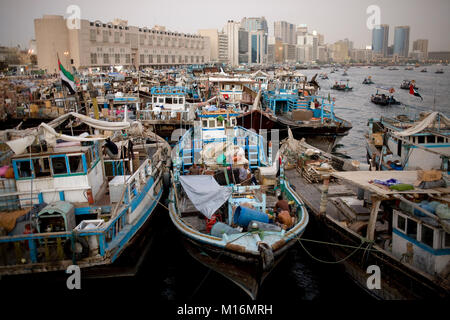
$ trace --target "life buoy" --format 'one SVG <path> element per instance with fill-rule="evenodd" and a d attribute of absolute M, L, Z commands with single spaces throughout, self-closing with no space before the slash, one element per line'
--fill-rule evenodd
<path fill-rule="evenodd" d="M 224 99 L 228 100 L 229 99 L 229 95 L 227 94 L 225 94 L 223 95 Z"/>
<path fill-rule="evenodd" d="M 73 252 L 72 247 L 72 242 L 71 238 L 67 239 L 64 244 L 64 251 L 67 257 L 71 259 L 72 259 L 73 255 L 75 256 L 75 260 L 80 260 L 89 256 L 89 246 L 87 240 L 82 237 L 76 237 L 78 238 L 74 238 L 74 246 L 75 252 Z M 81 251 L 79 251 L 80 246 L 81 247 Z"/>

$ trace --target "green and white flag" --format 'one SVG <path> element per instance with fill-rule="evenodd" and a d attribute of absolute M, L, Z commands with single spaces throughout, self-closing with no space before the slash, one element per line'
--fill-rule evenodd
<path fill-rule="evenodd" d="M 62 84 L 66 86 L 71 94 L 75 94 L 76 90 L 76 88 L 74 78 L 72 74 L 66 70 L 64 68 L 59 59 L 58 57 L 58 62 Z"/>

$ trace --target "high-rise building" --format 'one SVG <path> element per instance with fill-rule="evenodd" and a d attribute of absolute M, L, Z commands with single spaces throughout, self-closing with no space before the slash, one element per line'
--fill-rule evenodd
<path fill-rule="evenodd" d="M 283 21 L 277 21 L 275 22 L 274 23 L 274 34 L 275 38 L 280 38 L 283 43 L 292 44 L 296 44 L 296 26 L 293 24 Z"/>
<path fill-rule="evenodd" d="M 396 28 L 395 26 L 394 41 L 394 55 L 395 55 L 399 57 L 408 57 L 409 49 L 409 43 L 410 27 L 408 26 L 397 26 Z"/>
<path fill-rule="evenodd" d="M 423 53 L 424 58 L 427 58 L 428 56 L 428 40 L 426 39 L 419 39 L 413 42 L 413 51 L 418 51 L 422 53 Z"/>
<path fill-rule="evenodd" d="M 266 20 L 265 17 L 253 17 L 249 18 L 245 17 L 241 20 L 241 27 L 245 29 L 245 30 L 249 32 L 254 31 L 263 30 L 267 35 L 268 31 L 268 25 Z"/>
<path fill-rule="evenodd" d="M 210 53 L 210 61 L 214 62 L 218 62 L 218 44 L 219 40 L 218 39 L 218 35 L 219 33 L 217 29 L 200 29 L 202 30 L 198 30 L 198 34 L 209 39 Z"/>
<path fill-rule="evenodd" d="M 388 57 L 388 45 L 389 29 L 389 25 L 384 24 L 378 26 L 373 29 L 372 34 L 372 51 L 375 53 L 384 57 Z"/>
<path fill-rule="evenodd" d="M 306 24 L 299 24 L 301 25 L 297 25 L 296 30 L 296 36 L 303 35 L 304 35 L 308 33 L 307 26 Z"/>
<path fill-rule="evenodd" d="M 239 44 L 238 46 L 239 50 L 239 64 L 244 63 L 249 63 L 250 56 L 249 39 L 249 32 L 245 30 L 242 26 L 239 30 L 238 34 Z"/>
<path fill-rule="evenodd" d="M 232 20 L 229 20 L 226 25 L 224 29 L 226 34 L 228 38 L 228 62 L 233 66 L 235 66 L 239 65 L 239 35 L 240 23 Z"/>
<path fill-rule="evenodd" d="M 223 32 L 219 32 L 218 37 L 218 62 L 223 63 L 228 63 L 228 35 Z"/>
<path fill-rule="evenodd" d="M 113 65 L 137 68 L 147 66 L 169 66 L 189 64 L 197 64 L 209 62 L 210 58 L 209 38 L 201 36 L 168 31 L 162 28 L 153 28 L 129 26 L 127 21 L 121 20 L 105 23 L 98 21 L 80 20 L 80 29 L 69 29 L 63 16 L 45 15 L 41 18 L 34 20 L 38 65 L 42 69 L 52 73 L 58 70 L 57 53 L 61 62 L 68 70 L 72 71 L 72 67 L 79 68 L 100 67 L 106 69 Z"/>
<path fill-rule="evenodd" d="M 350 42 L 346 39 L 345 40 L 341 40 L 334 43 L 333 48 L 333 52 L 332 57 L 333 61 L 341 63 L 346 62 L 349 60 L 349 46 Z"/>
<path fill-rule="evenodd" d="M 249 56 L 249 63 L 254 64 L 262 64 L 267 62 L 267 44 L 268 46 L 267 39 L 267 33 L 263 30 L 258 30 L 256 31 L 252 31 L 248 32 Z"/>

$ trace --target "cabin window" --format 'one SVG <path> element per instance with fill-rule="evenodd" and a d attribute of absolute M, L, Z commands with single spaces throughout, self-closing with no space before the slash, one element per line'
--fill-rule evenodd
<path fill-rule="evenodd" d="M 434 136 L 428 136 L 427 138 L 427 142 L 430 143 L 435 143 L 436 141 L 436 137 Z"/>
<path fill-rule="evenodd" d="M 166 104 L 172 104 L 172 98 L 170 97 L 166 97 Z"/>
<path fill-rule="evenodd" d="M 174 104 L 178 104 L 178 98 L 177 97 L 173 97 L 172 99 L 172 103 Z"/>
<path fill-rule="evenodd" d="M 230 90 L 231 88 L 229 84 L 225 84 L 224 86 L 224 90 Z"/>
<path fill-rule="evenodd" d="M 21 160 L 23 161 L 18 161 L 16 162 L 17 166 L 17 171 L 19 179 L 20 178 L 27 178 L 32 177 L 32 173 L 31 164 L 29 160 Z"/>
<path fill-rule="evenodd" d="M 444 143 L 444 137 L 438 136 L 437 139 L 437 143 Z"/>
<path fill-rule="evenodd" d="M 224 120 L 222 119 L 217 119 L 217 126 L 219 127 L 223 127 Z"/>
<path fill-rule="evenodd" d="M 402 231 L 405 232 L 406 232 L 406 220 L 403 216 L 399 215 L 397 217 L 397 228 Z"/>
<path fill-rule="evenodd" d="M 442 247 L 445 248 L 450 248 L 450 234 L 446 232 L 444 232 L 443 237 L 443 243 Z"/>
<path fill-rule="evenodd" d="M 182 97 L 180 98 L 179 99 L 179 104 L 183 104 L 184 102 L 184 98 Z"/>
<path fill-rule="evenodd" d="M 418 136 L 418 143 L 420 144 L 425 143 L 425 136 Z"/>
<path fill-rule="evenodd" d="M 57 156 L 51 158 L 52 166 L 53 170 L 53 174 L 56 175 L 62 174 L 66 174 L 68 173 L 67 169 L 66 160 L 65 156 Z"/>
<path fill-rule="evenodd" d="M 70 155 L 72 156 L 68 156 L 69 163 L 70 173 L 84 173 L 84 168 L 83 164 L 82 157 L 81 155 Z"/>
<path fill-rule="evenodd" d="M 164 98 L 163 97 L 159 97 L 158 99 L 158 103 L 164 103 Z"/>
<path fill-rule="evenodd" d="M 207 120 L 203 120 L 202 123 L 202 127 L 207 128 L 208 123 Z"/>
<path fill-rule="evenodd" d="M 49 162 L 48 158 L 39 158 L 31 160 L 33 161 L 33 166 L 35 175 L 37 178 L 51 176 L 50 168 L 49 166 Z"/>
<path fill-rule="evenodd" d="M 411 219 L 407 219 L 407 235 L 412 238 L 417 239 L 417 222 Z"/>
<path fill-rule="evenodd" d="M 423 224 L 421 226 L 421 242 L 431 247 L 433 247 L 434 234 L 434 230 L 431 228 Z"/>
<path fill-rule="evenodd" d="M 209 125 L 210 128 L 214 128 L 215 126 L 215 121 L 216 120 L 212 119 L 208 121 Z"/>
<path fill-rule="evenodd" d="M 153 97 L 153 103 L 157 103 L 157 97 Z"/>

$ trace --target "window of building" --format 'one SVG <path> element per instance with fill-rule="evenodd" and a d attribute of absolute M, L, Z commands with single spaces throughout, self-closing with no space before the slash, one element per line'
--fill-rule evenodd
<path fill-rule="evenodd" d="M 109 42 L 108 30 L 107 32 L 107 30 L 103 30 L 103 42 Z"/>
<path fill-rule="evenodd" d="M 51 162 L 54 176 L 55 175 L 64 174 L 67 174 L 68 173 L 66 164 L 66 160 L 65 156 L 56 156 L 51 158 Z"/>
<path fill-rule="evenodd" d="M 157 63 L 161 63 L 161 56 L 159 55 L 157 55 Z"/>
<path fill-rule="evenodd" d="M 153 63 L 153 55 L 149 55 L 149 63 Z"/>
<path fill-rule="evenodd" d="M 125 33 L 125 43 L 128 44 L 130 43 L 130 34 L 129 33 Z"/>
<path fill-rule="evenodd" d="M 114 32 L 114 41 L 115 43 L 119 43 L 120 41 L 120 37 L 119 32 Z"/>
<path fill-rule="evenodd" d="M 91 64 L 93 65 L 97 64 L 97 54 L 95 53 L 91 53 L 90 56 L 91 60 Z"/>
<path fill-rule="evenodd" d="M 126 63 L 129 64 L 130 62 L 130 54 L 127 54 L 125 55 L 126 59 Z"/>
<path fill-rule="evenodd" d="M 120 64 L 120 54 L 116 53 L 115 56 L 115 62 L 116 64 Z"/>
<path fill-rule="evenodd" d="M 144 54 L 140 54 L 140 63 L 143 64 L 144 64 Z"/>
<path fill-rule="evenodd" d="M 95 29 L 91 29 L 90 32 L 90 41 L 96 41 L 96 31 Z"/>
<path fill-rule="evenodd" d="M 434 237 L 434 229 L 431 228 L 423 224 L 421 226 L 421 242 L 431 247 L 433 247 Z"/>
<path fill-rule="evenodd" d="M 105 53 L 103 55 L 103 62 L 104 64 L 108 64 L 110 63 L 109 60 L 109 54 Z"/>
<path fill-rule="evenodd" d="M 165 55 L 164 58 L 164 62 L 167 63 L 168 63 L 168 55 Z"/>

